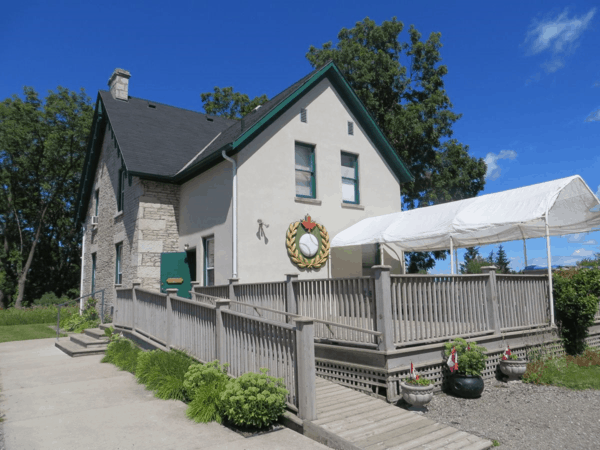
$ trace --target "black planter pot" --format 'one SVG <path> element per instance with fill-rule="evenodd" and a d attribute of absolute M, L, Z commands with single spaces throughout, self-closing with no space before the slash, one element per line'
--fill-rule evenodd
<path fill-rule="evenodd" d="M 468 398 L 479 398 L 484 389 L 484 382 L 481 376 L 468 375 L 460 373 L 452 375 L 449 379 L 449 387 L 451 392 L 459 397 Z"/>

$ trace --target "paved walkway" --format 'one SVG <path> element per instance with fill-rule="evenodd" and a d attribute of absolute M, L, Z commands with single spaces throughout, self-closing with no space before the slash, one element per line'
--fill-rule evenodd
<path fill-rule="evenodd" d="M 183 402 L 159 400 L 137 383 L 131 374 L 120 371 L 112 364 L 100 364 L 101 356 L 69 357 L 54 346 L 54 339 L 0 343 L 0 414 L 4 415 L 5 450 L 159 449 L 208 449 L 212 450 L 241 449 L 277 449 L 294 450 L 326 449 L 328 448 L 306 437 L 286 429 L 255 437 L 246 438 L 218 424 L 196 424 L 185 417 L 186 406 Z"/>

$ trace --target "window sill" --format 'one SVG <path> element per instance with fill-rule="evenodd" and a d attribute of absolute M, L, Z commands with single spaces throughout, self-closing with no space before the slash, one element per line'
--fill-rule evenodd
<path fill-rule="evenodd" d="M 295 202 L 300 203 L 315 205 L 321 205 L 322 203 L 322 201 L 317 199 L 306 198 L 300 197 L 295 197 Z"/>
<path fill-rule="evenodd" d="M 341 205 L 342 208 L 359 210 L 363 210 L 366 208 L 362 205 L 358 204 L 346 203 L 342 202 Z"/>
<path fill-rule="evenodd" d="M 117 289 L 122 288 L 122 284 L 114 284 L 114 288 Z"/>
<path fill-rule="evenodd" d="M 119 211 L 113 216 L 113 219 L 116 219 L 123 215 L 123 210 Z"/>

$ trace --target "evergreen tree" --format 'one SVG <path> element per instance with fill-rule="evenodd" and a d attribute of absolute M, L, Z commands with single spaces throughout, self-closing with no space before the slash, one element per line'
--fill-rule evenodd
<path fill-rule="evenodd" d="M 494 263 L 498 269 L 497 272 L 504 274 L 507 274 L 511 272 L 510 266 L 510 262 L 502 245 L 500 245 Z"/>
<path fill-rule="evenodd" d="M 464 257 L 464 263 L 461 263 L 459 270 L 461 274 L 471 273 L 468 271 L 469 263 L 473 261 L 477 261 L 482 259 L 479 253 L 479 247 L 470 247 L 466 249 Z"/>

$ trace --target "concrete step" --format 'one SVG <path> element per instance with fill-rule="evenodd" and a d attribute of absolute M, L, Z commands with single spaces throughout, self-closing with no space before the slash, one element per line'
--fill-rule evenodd
<path fill-rule="evenodd" d="M 105 324 L 100 324 L 99 327 L 101 330 L 108 329 L 109 327 L 113 327 L 114 328 L 113 324 L 112 323 L 109 323 Z"/>
<path fill-rule="evenodd" d="M 92 355 L 104 354 L 106 349 L 107 345 L 95 346 L 87 348 L 77 344 L 65 338 L 62 340 L 55 342 L 55 346 L 70 356 L 73 357 Z"/>
<path fill-rule="evenodd" d="M 84 330 L 84 334 L 90 337 L 97 339 L 105 339 L 107 338 L 105 333 L 103 329 L 99 328 L 93 328 L 91 329 L 86 329 Z"/>
<path fill-rule="evenodd" d="M 90 335 L 84 334 L 78 334 L 74 335 L 71 335 L 70 338 L 71 341 L 85 348 L 96 348 L 102 346 L 106 347 L 109 341 L 109 339 L 105 337 L 100 339 L 93 337 L 88 336 Z"/>

